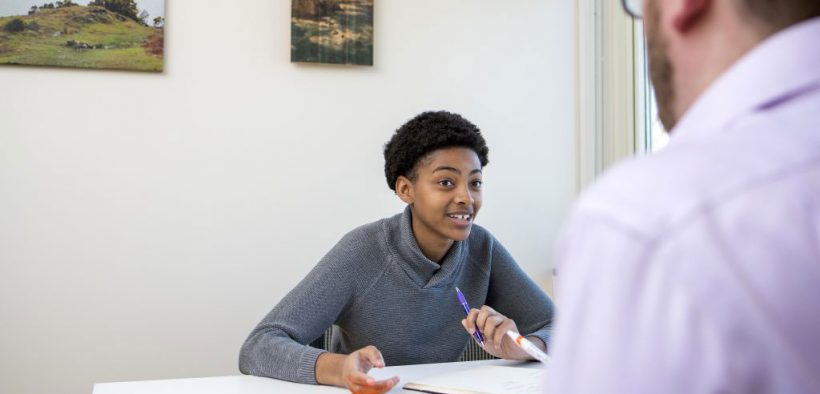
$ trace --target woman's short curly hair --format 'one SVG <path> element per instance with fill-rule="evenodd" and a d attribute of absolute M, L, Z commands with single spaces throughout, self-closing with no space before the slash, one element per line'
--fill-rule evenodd
<path fill-rule="evenodd" d="M 384 150 L 386 180 L 390 189 L 395 190 L 397 180 L 399 176 L 405 176 L 412 180 L 416 179 L 416 168 L 419 160 L 434 151 L 442 148 L 461 147 L 471 149 L 477 154 L 482 168 L 488 164 L 488 147 L 477 126 L 457 114 L 443 111 L 421 113 L 400 127 L 386 144 Z"/>

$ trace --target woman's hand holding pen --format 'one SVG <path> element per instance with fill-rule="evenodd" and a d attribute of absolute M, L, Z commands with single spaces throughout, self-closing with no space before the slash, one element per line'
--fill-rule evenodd
<path fill-rule="evenodd" d="M 477 327 L 483 335 L 484 346 L 484 350 L 496 357 L 513 360 L 528 360 L 532 358 L 509 338 L 505 333 L 509 330 L 518 332 L 517 326 L 513 320 L 496 311 L 490 307 L 485 305 L 478 309 L 472 308 L 466 318 L 461 323 L 472 337 Z M 539 340 L 532 341 L 540 348 L 543 346 L 543 342 Z"/>

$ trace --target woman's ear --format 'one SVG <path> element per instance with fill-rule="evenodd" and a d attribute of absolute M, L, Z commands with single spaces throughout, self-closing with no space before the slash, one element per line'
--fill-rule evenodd
<path fill-rule="evenodd" d="M 409 205 L 412 205 L 414 202 L 414 186 L 412 182 L 407 177 L 403 176 L 399 176 L 396 181 L 396 188 L 395 188 L 397 196 L 403 201 Z"/>

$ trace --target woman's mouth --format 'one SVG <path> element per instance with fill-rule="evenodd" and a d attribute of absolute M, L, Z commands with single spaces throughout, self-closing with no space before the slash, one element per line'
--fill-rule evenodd
<path fill-rule="evenodd" d="M 472 220 L 473 214 L 447 214 L 448 218 L 455 224 L 460 227 L 466 227 L 470 225 Z"/>

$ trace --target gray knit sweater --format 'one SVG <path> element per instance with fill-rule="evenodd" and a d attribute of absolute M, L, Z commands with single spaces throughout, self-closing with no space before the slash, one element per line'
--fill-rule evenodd
<path fill-rule="evenodd" d="M 316 359 L 324 351 L 306 345 L 319 337 L 333 324 L 338 326 L 338 345 L 333 351 L 346 354 L 368 345 L 374 345 L 381 351 L 387 366 L 458 361 L 470 338 L 459 322 L 466 316 L 453 288 L 460 287 L 472 308 L 487 304 L 515 321 L 521 334 L 537 336 L 548 344 L 554 310 L 552 302 L 519 267 L 511 256 L 487 230 L 475 224 L 466 241 L 455 242 L 440 265 L 423 256 L 411 229 L 411 212 L 408 206 L 403 213 L 362 226 L 345 235 L 301 282 L 283 298 L 249 335 L 240 352 L 239 367 L 242 373 L 316 385 L 315 372 Z"/>

